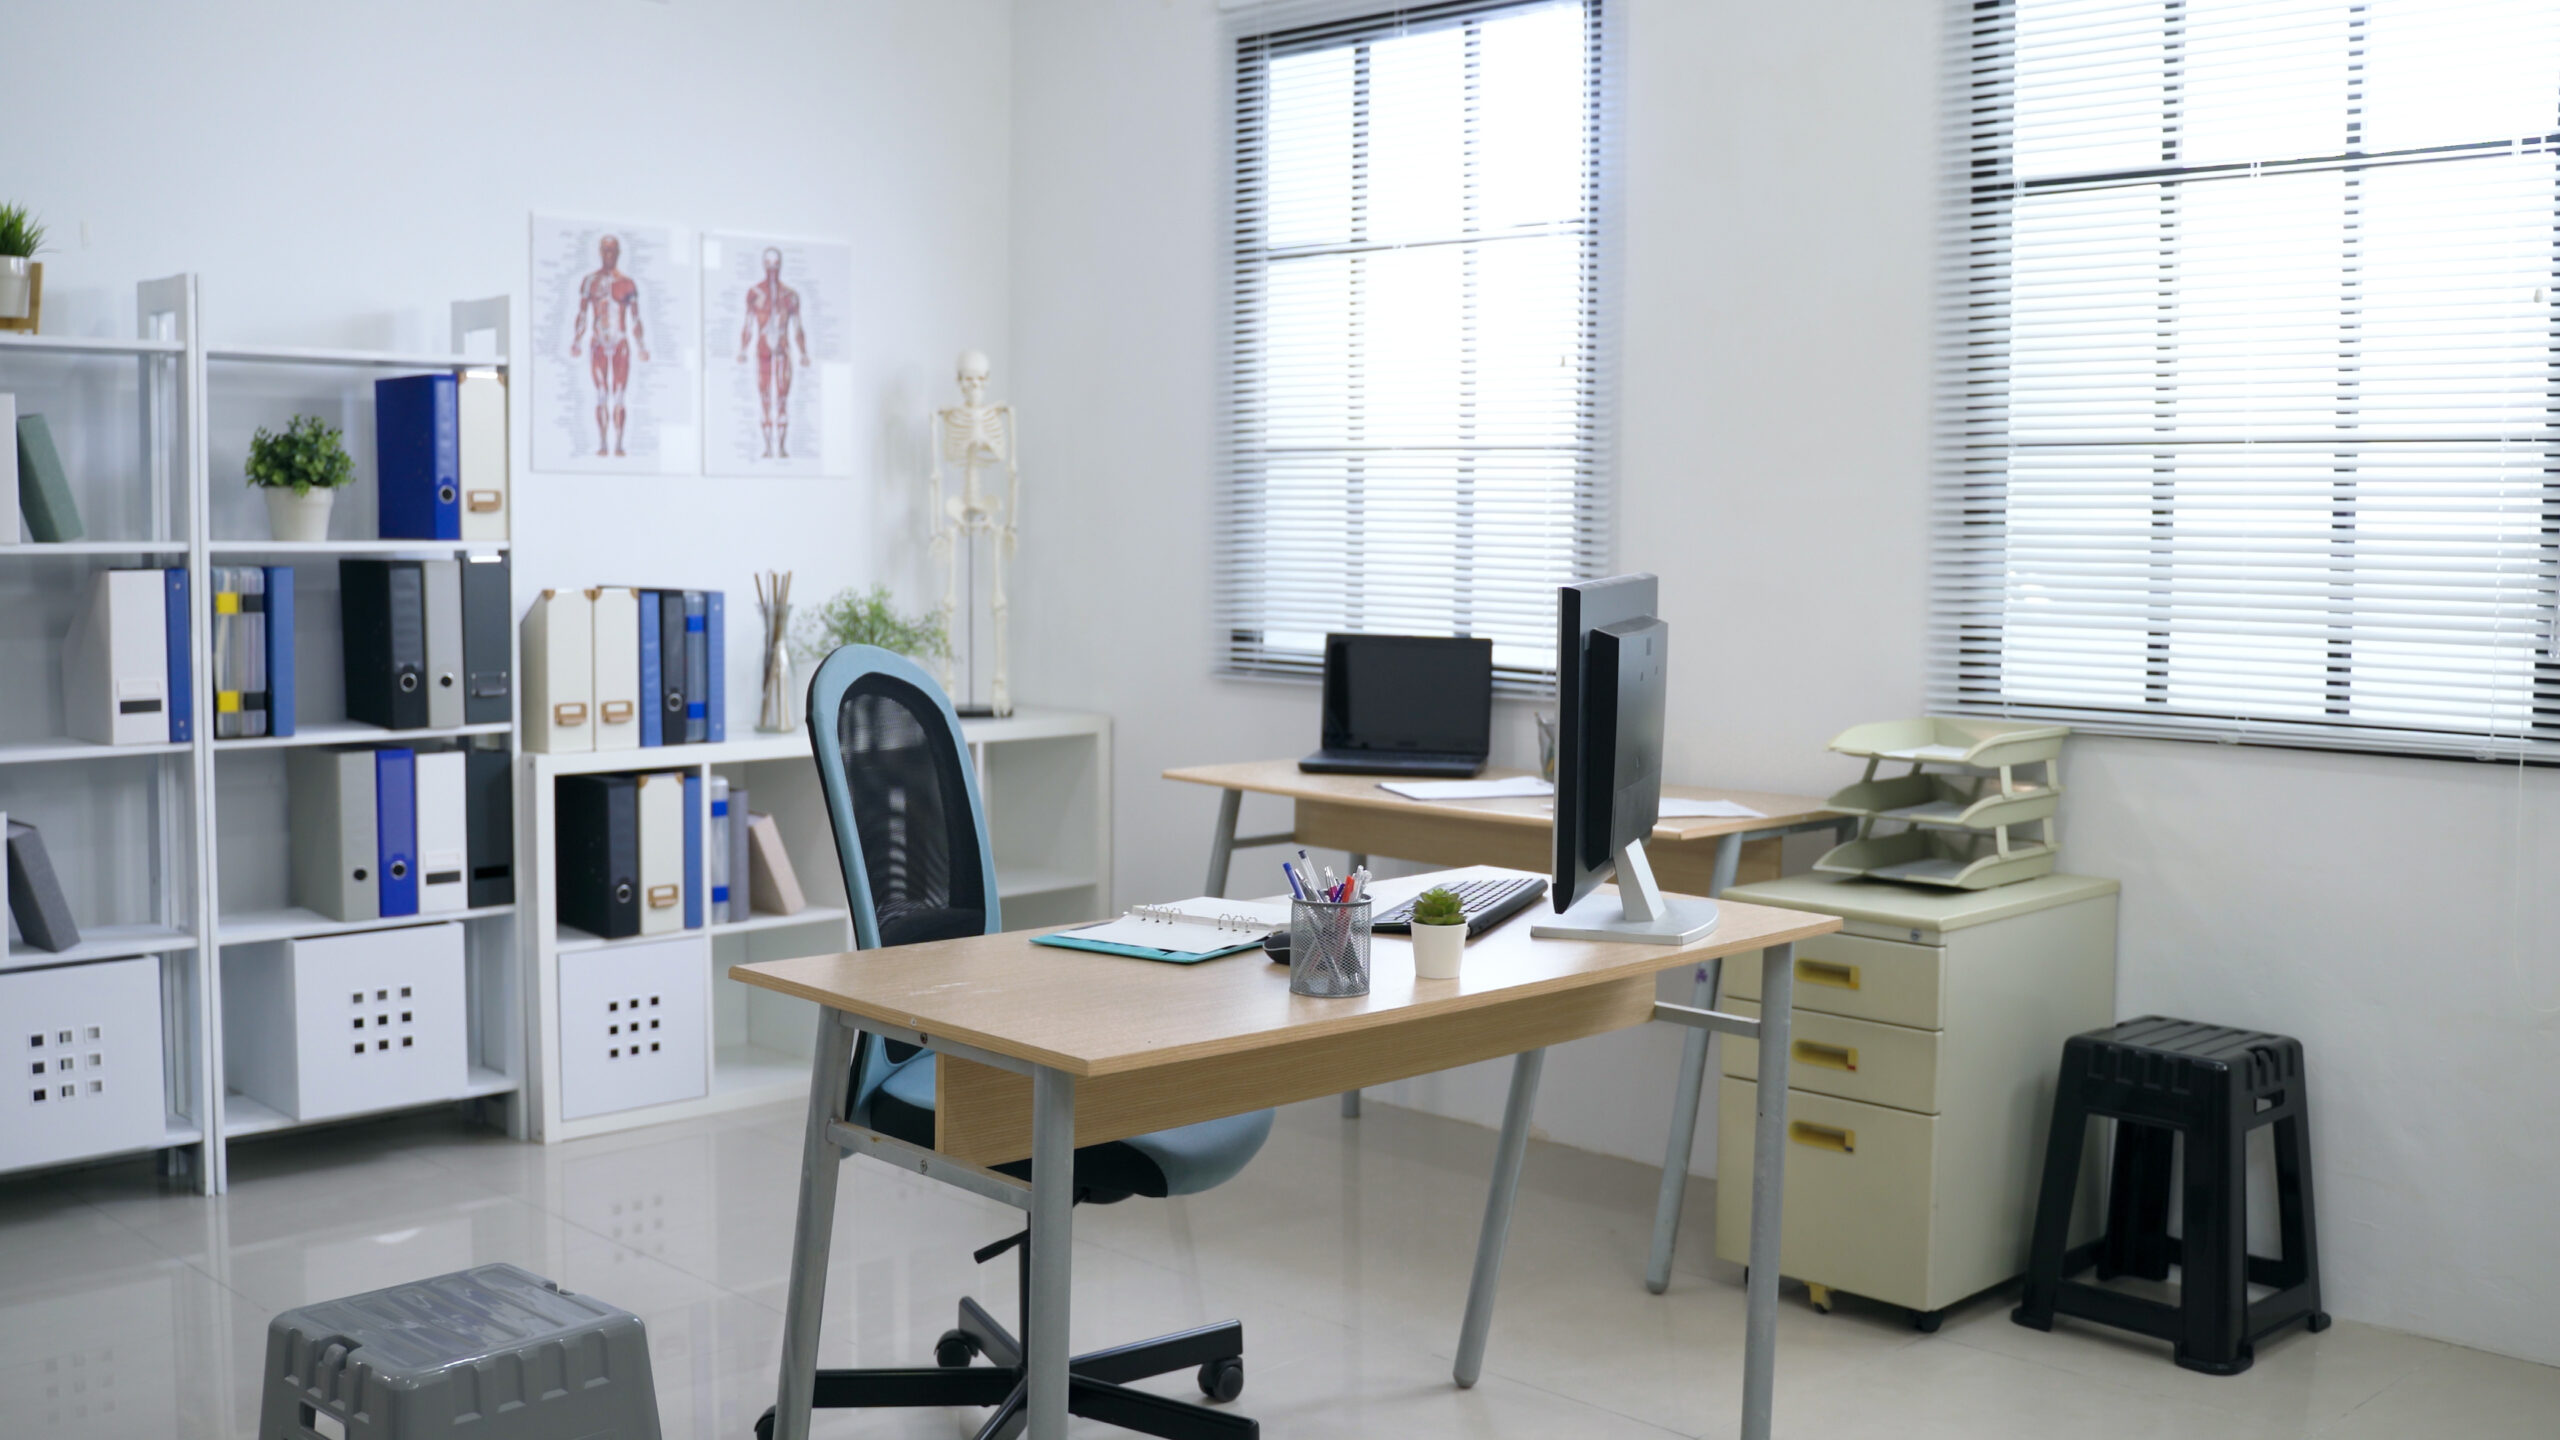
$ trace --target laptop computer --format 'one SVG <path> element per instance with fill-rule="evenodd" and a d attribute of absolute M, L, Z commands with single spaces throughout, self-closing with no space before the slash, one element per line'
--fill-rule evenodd
<path fill-rule="evenodd" d="M 1473 777 L 1485 767 L 1491 743 L 1492 642 L 1483 638 L 1334 634 L 1327 636 L 1323 689 L 1323 748 L 1300 761 L 1302 772 L 1457 778 Z"/>

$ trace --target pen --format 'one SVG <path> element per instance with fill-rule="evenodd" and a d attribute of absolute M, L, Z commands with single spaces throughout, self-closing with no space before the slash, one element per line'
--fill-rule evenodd
<path fill-rule="evenodd" d="M 1303 900 L 1305 896 L 1305 889 L 1300 883 L 1294 870 L 1285 859 L 1282 866 L 1286 880 L 1295 898 Z"/>

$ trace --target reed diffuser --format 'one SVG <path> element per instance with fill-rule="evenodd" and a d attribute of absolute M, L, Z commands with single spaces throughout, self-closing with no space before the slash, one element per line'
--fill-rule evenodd
<path fill-rule="evenodd" d="M 785 734 L 801 728 L 792 711 L 794 690 L 792 660 L 789 647 L 791 572 L 764 572 L 755 577 L 758 603 L 763 623 L 763 662 L 758 731 Z"/>

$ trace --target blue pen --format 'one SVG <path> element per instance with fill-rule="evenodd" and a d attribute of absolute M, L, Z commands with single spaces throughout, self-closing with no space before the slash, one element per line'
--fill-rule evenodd
<path fill-rule="evenodd" d="M 1284 860 L 1282 864 L 1284 874 L 1295 898 L 1305 899 L 1305 892 L 1293 868 Z"/>

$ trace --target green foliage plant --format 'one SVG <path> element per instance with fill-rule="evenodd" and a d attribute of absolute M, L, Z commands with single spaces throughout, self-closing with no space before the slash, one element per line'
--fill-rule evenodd
<path fill-rule="evenodd" d="M 41 250 L 46 234 L 46 228 L 23 206 L 0 204 L 0 256 L 31 257 Z"/>
<path fill-rule="evenodd" d="M 800 627 L 799 648 L 810 659 L 818 659 L 842 646 L 852 644 L 870 645 L 918 659 L 948 655 L 951 649 L 947 625 L 938 613 L 907 614 L 896 609 L 887 586 L 878 583 L 866 590 L 847 588 L 809 614 Z"/>
<path fill-rule="evenodd" d="M 1459 896 L 1447 888 L 1434 888 L 1423 893 L 1416 899 L 1412 918 L 1414 924 L 1437 925 L 1458 925 L 1464 923 L 1463 907 Z"/>
<path fill-rule="evenodd" d="M 248 483 L 259 488 L 289 489 L 300 497 L 315 489 L 336 489 L 352 483 L 355 465 L 342 443 L 341 433 L 314 416 L 297 415 L 280 434 L 259 427 L 251 442 L 245 468 Z"/>

